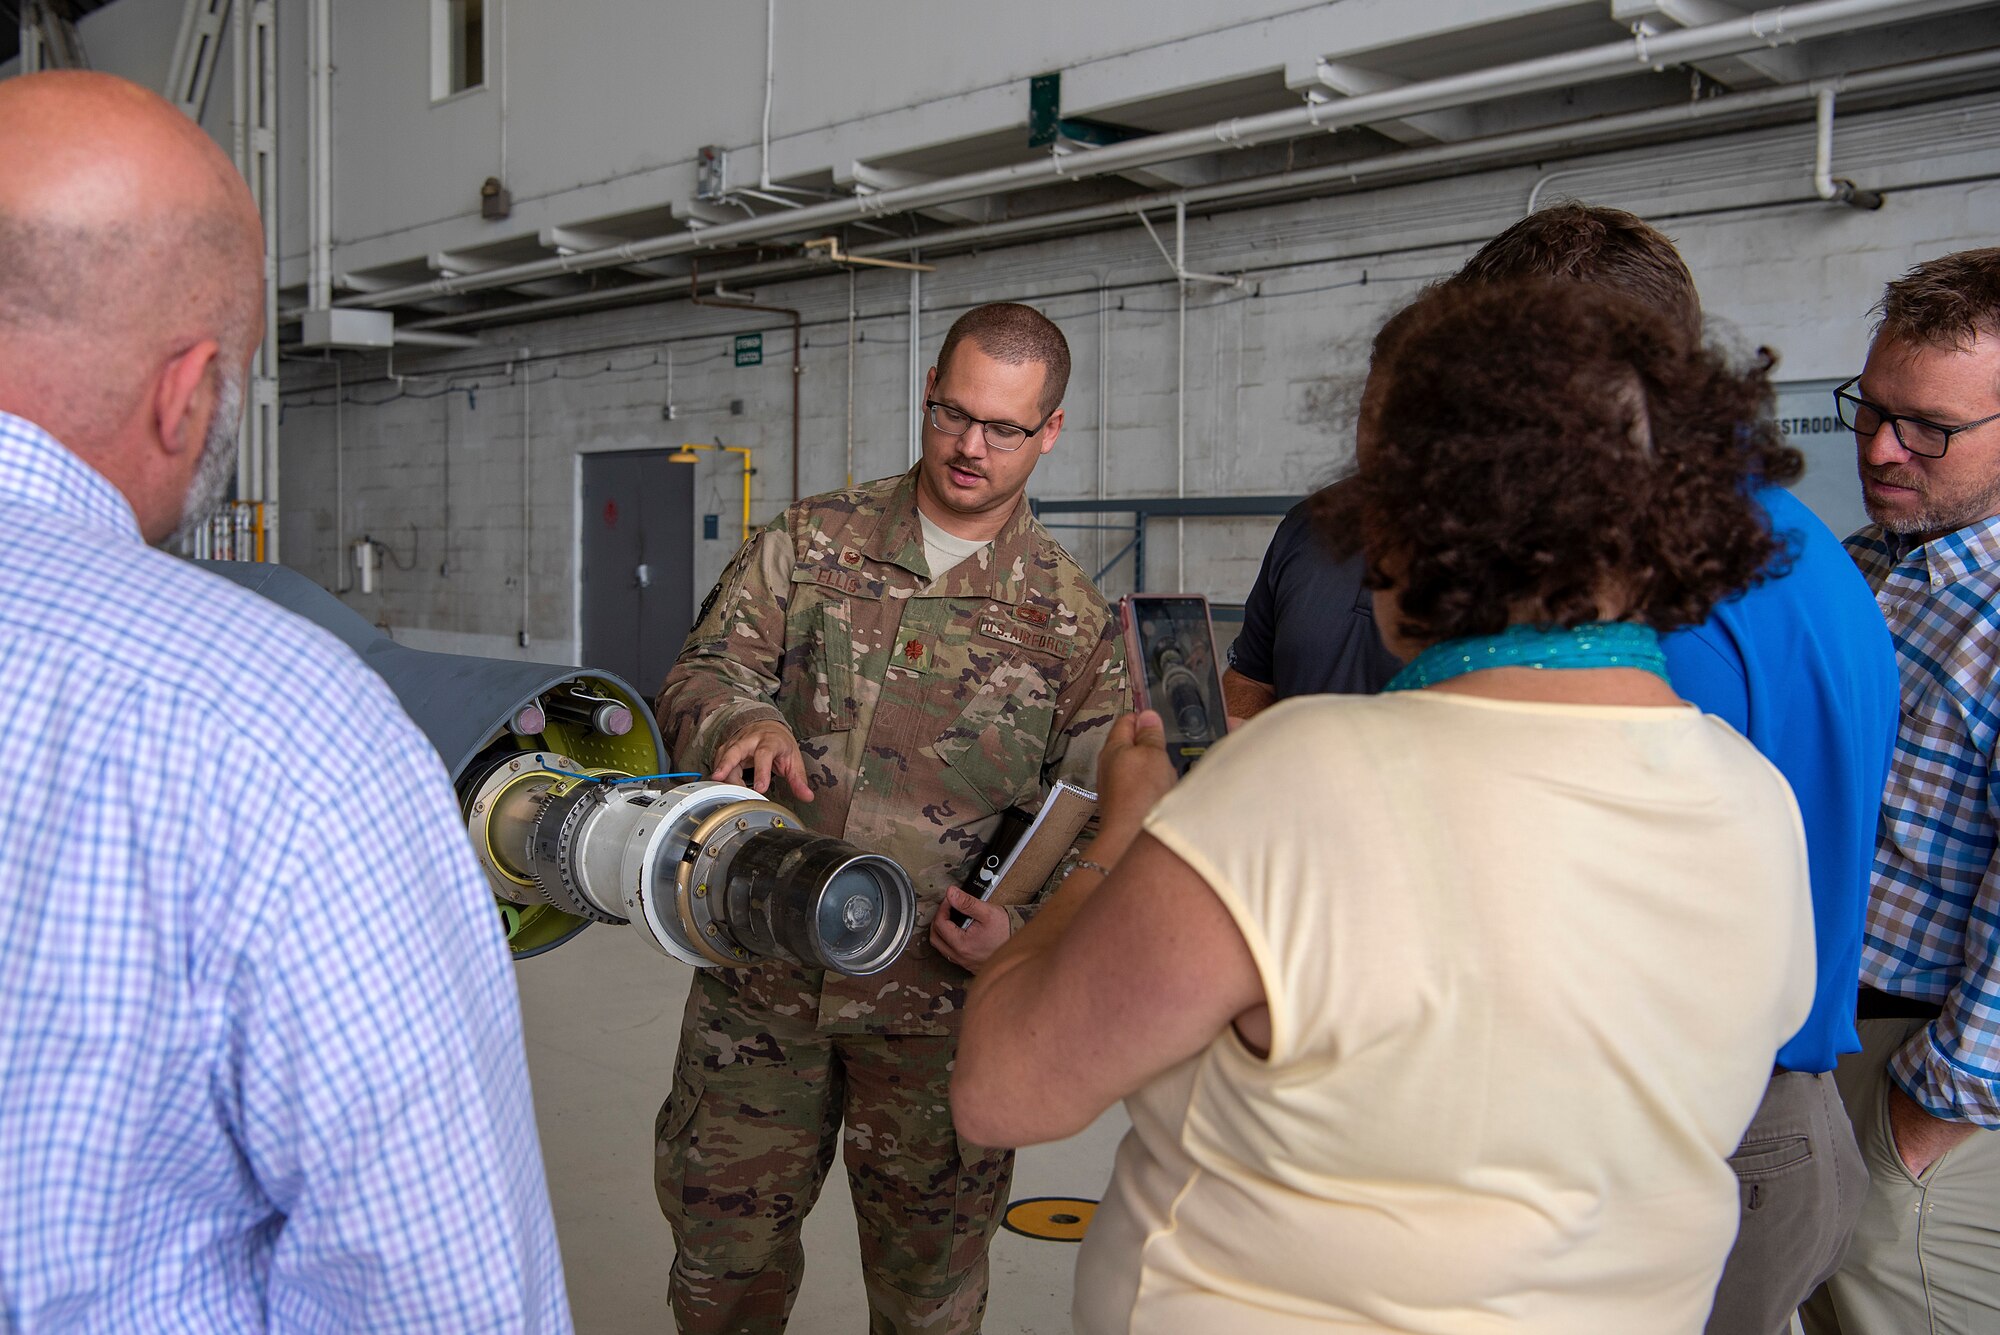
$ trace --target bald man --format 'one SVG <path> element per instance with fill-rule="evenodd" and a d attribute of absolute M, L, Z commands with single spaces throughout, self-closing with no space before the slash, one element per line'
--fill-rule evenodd
<path fill-rule="evenodd" d="M 203 521 L 229 480 L 245 370 L 261 333 L 261 228 L 243 181 L 199 128 L 154 94 L 104 75 L 49 72 L 0 83 L 0 502 L 11 531 L 0 551 L 0 689 L 8 704 L 7 763 L 0 767 L 0 1329 L 261 1331 L 268 1330 L 566 1331 L 570 1326 L 528 1090 L 511 967 L 440 762 L 373 672 L 321 631 L 150 546 Z"/>

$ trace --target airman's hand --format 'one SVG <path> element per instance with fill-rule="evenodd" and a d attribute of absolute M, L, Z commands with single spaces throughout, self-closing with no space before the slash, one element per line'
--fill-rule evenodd
<path fill-rule="evenodd" d="M 1005 909 L 977 898 L 956 887 L 950 887 L 931 925 L 930 940 L 934 947 L 947 958 L 975 974 L 1012 935 L 1012 920 Z M 951 910 L 956 910 L 971 918 L 966 927 L 957 926 Z"/>
<path fill-rule="evenodd" d="M 752 723 L 735 734 L 718 752 L 712 777 L 723 782 L 741 782 L 744 770 L 750 770 L 749 786 L 761 793 L 768 793 L 773 775 L 783 775 L 797 801 L 812 802 L 814 796 L 807 780 L 803 758 L 797 741 L 790 729 L 780 722 L 765 719 Z"/>

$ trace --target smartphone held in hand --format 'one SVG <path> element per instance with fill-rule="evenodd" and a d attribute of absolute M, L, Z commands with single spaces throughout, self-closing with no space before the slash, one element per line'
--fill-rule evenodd
<path fill-rule="evenodd" d="M 1157 710 L 1163 721 L 1167 753 L 1177 773 L 1181 775 L 1227 731 L 1227 719 L 1208 604 L 1200 595 L 1132 594 L 1120 600 L 1120 611 L 1127 642 L 1128 664 L 1139 708 Z"/>

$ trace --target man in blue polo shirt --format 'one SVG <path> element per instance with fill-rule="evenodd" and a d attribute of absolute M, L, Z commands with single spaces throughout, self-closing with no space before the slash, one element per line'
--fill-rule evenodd
<path fill-rule="evenodd" d="M 1770 759 L 1793 787 L 1805 825 L 1815 912 L 1819 984 L 1808 1022 L 1779 1052 L 1766 1098 L 1732 1159 L 1741 1185 L 1740 1231 L 1720 1284 L 1707 1335 L 1783 1335 L 1799 1302 L 1838 1267 L 1863 1197 L 1867 1174 L 1831 1076 L 1838 1055 L 1860 1049 L 1854 1018 L 1862 927 L 1879 807 L 1900 708 L 1895 650 L 1870 591 L 1832 532 L 1789 493 L 1774 485 L 1757 496 L 1787 551 L 1763 583 L 1717 608 L 1706 624 L 1662 638 L 1674 686 L 1684 698 L 1730 723 Z M 1250 602 L 1270 615 L 1247 619 L 1228 679 L 1231 713 L 1244 718 L 1291 694 L 1320 690 L 1372 690 L 1365 667 L 1382 651 L 1373 620 L 1304 593 L 1310 583 L 1335 589 L 1362 582 L 1363 556 L 1341 556 L 1309 541 L 1268 557 Z M 1692 277 L 1669 239 L 1622 211 L 1572 203 L 1541 210 L 1491 240 L 1449 282 L 1493 282 L 1539 275 L 1607 285 L 1679 320 L 1697 338 L 1703 320 Z M 1335 680 L 1324 675 L 1335 661 L 1351 665 Z"/>
<path fill-rule="evenodd" d="M 1832 1076 L 1838 1056 L 1861 1048 L 1854 1017 L 1864 918 L 1879 808 L 1900 710 L 1894 644 L 1859 572 L 1829 528 L 1789 492 L 1772 486 L 1757 495 L 1787 549 L 1788 568 L 1716 609 L 1707 623 L 1663 638 L 1672 683 L 1680 695 L 1731 724 L 1777 766 L 1794 790 L 1805 828 L 1814 902 L 1819 984 L 1807 1023 L 1780 1049 L 1765 1099 L 1732 1161 L 1742 1187 L 1740 1232 L 1721 1281 L 1708 1332 L 1783 1335 L 1797 1306 L 1838 1268 L 1865 1197 L 1867 1174 Z"/>

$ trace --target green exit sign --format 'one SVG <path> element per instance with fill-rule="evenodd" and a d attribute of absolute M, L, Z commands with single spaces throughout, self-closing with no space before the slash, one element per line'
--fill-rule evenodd
<path fill-rule="evenodd" d="M 761 332 L 735 335 L 734 340 L 734 357 L 735 365 L 740 367 L 761 365 L 763 358 Z"/>

